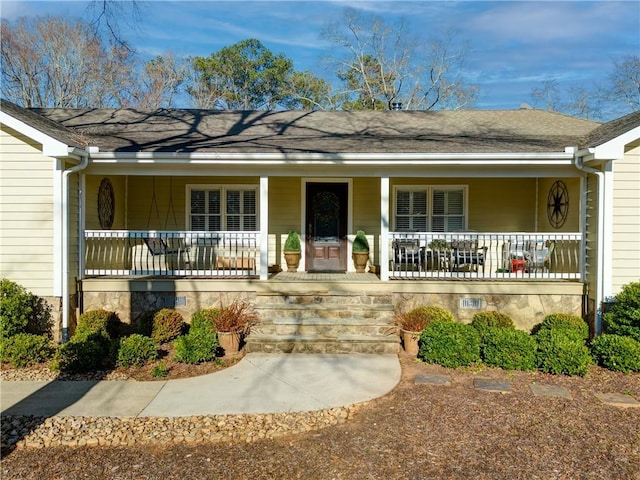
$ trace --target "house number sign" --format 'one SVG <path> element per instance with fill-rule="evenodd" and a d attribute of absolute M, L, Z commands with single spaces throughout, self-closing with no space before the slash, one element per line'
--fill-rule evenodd
<path fill-rule="evenodd" d="M 101 182 L 98 193 L 98 212 L 99 222 L 102 229 L 109 229 L 113 226 L 115 207 L 115 200 L 113 187 L 111 182 L 108 178 L 104 178 Z"/>

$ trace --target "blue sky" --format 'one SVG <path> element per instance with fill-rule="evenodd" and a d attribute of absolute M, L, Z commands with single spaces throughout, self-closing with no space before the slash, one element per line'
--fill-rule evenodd
<path fill-rule="evenodd" d="M 531 90 L 546 80 L 556 80 L 561 87 L 572 85 L 588 87 L 605 82 L 615 60 L 640 53 L 640 1 L 601 1 L 589 2 L 567 1 L 414 1 L 233 1 L 147 1 L 143 5 L 143 14 L 138 27 L 133 29 L 123 24 L 122 33 L 142 56 L 151 57 L 170 50 L 177 54 L 206 56 L 223 47 L 248 38 L 257 38 L 275 53 L 281 52 L 293 60 L 296 70 L 310 69 L 320 76 L 329 76 L 321 59 L 331 52 L 319 35 L 326 23 L 340 20 L 346 7 L 383 17 L 391 23 L 404 16 L 411 33 L 426 40 L 455 31 L 457 42 L 465 42 L 469 45 L 464 71 L 465 78 L 480 86 L 479 100 L 474 107 L 491 109 L 516 108 L 523 102 L 532 103 Z M 85 16 L 87 2 L 77 1 L 40 2 L 3 0 L 0 7 L 2 19 L 14 20 L 20 16 L 44 15 Z"/>

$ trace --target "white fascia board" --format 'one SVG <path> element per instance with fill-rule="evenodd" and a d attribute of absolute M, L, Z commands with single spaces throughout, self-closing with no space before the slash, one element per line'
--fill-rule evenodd
<path fill-rule="evenodd" d="M 594 160 L 613 160 L 623 158 L 625 146 L 640 139 L 640 125 L 623 134 L 609 141 L 594 148 Z"/>
<path fill-rule="evenodd" d="M 5 112 L 0 112 L 0 123 L 1 123 L 35 141 L 43 145 L 43 153 L 45 156 L 56 157 L 66 157 L 69 151 L 69 147 L 66 143 L 61 142 L 18 119 L 9 115 Z"/>
<path fill-rule="evenodd" d="M 457 153 L 443 154 L 415 153 L 353 153 L 337 154 L 305 153 L 293 154 L 267 153 L 188 153 L 145 152 L 123 153 L 104 152 L 90 154 L 93 164 L 194 164 L 225 165 L 242 163 L 256 165 L 386 165 L 393 164 L 416 165 L 570 165 L 573 161 L 573 153 L 563 152 L 537 153 Z"/>

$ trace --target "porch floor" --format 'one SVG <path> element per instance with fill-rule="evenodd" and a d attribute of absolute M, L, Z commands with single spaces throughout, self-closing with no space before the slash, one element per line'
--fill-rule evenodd
<path fill-rule="evenodd" d="M 306 272 L 305 271 L 292 273 L 286 272 L 281 272 L 271 275 L 268 279 L 283 282 L 327 282 L 338 283 L 342 282 L 355 283 L 376 283 L 380 281 L 378 275 L 371 273 L 365 273 L 347 272 L 343 273 L 335 272 L 326 273 L 322 272 Z"/>

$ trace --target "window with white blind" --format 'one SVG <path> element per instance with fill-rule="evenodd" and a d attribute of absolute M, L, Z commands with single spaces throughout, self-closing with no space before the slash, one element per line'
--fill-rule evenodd
<path fill-rule="evenodd" d="M 233 186 L 229 185 L 213 186 L 188 186 L 188 196 L 190 208 L 189 217 L 189 229 L 195 231 L 256 231 L 258 226 L 257 211 L 258 186 Z"/>
<path fill-rule="evenodd" d="M 466 186 L 399 186 L 395 189 L 395 231 L 423 231 L 446 232 L 466 230 Z"/>

